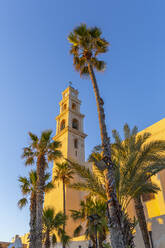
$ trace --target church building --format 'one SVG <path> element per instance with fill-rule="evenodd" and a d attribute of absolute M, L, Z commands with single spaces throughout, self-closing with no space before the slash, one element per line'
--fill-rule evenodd
<path fill-rule="evenodd" d="M 72 160 L 85 165 L 89 168 L 91 165 L 85 161 L 85 137 L 87 136 L 84 132 L 83 124 L 84 116 L 81 112 L 80 109 L 81 102 L 78 97 L 78 91 L 70 86 L 62 92 L 62 99 L 59 104 L 59 114 L 56 118 L 56 133 L 54 140 L 61 141 L 61 151 L 64 157 L 54 162 L 52 174 L 53 179 L 55 175 L 54 169 L 55 171 L 56 162 L 63 162 L 65 158 Z M 149 231 L 153 242 L 154 248 L 165 248 L 165 170 L 152 177 L 151 181 L 157 183 L 161 190 L 156 194 L 147 197 L 149 198 L 143 199 L 143 203 Z M 63 186 L 61 181 L 55 183 L 55 188 L 45 195 L 45 200 L 44 207 L 53 207 L 56 213 L 59 211 L 63 211 Z M 80 201 L 84 199 L 84 192 L 77 191 L 67 186 L 65 191 L 66 201 L 66 214 L 70 217 L 70 210 L 73 209 L 78 210 L 79 208 Z M 165 140 L 165 118 L 140 132 L 142 133 L 146 131 L 152 133 L 150 140 L 159 139 Z M 84 241 L 84 236 L 73 238 L 70 247 L 88 247 L 88 241 Z M 66 229 L 67 234 L 73 237 L 73 232 L 78 224 L 76 223 L 69 217 L 67 222 Z M 139 228 L 137 225 L 135 240 L 136 248 L 144 248 L 144 246 Z M 135 216 L 134 204 L 132 202 L 129 207 L 128 212 L 131 217 Z M 78 176 L 74 176 L 74 181 L 78 180 Z"/>

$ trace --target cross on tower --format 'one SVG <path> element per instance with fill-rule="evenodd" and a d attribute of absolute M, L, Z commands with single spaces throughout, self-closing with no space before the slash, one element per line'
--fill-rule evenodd
<path fill-rule="evenodd" d="M 69 81 L 69 86 L 73 87 L 72 86 L 72 82 L 70 81 Z"/>

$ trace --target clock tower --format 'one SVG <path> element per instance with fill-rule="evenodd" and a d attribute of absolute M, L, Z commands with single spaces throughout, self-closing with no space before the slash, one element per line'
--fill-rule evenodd
<path fill-rule="evenodd" d="M 60 108 L 60 112 L 56 119 L 56 134 L 54 140 L 61 141 L 61 150 L 63 157 L 77 162 L 81 164 L 85 164 L 85 156 L 84 141 L 86 136 L 88 136 L 84 133 L 83 126 L 83 121 L 84 115 L 80 113 L 80 108 L 81 102 L 78 98 L 78 91 L 70 86 L 62 92 L 62 99 L 59 104 Z M 63 211 L 63 191 L 62 182 L 55 182 L 55 188 L 45 195 L 45 207 L 53 207 L 56 213 L 59 211 Z M 66 186 L 66 193 L 65 191 L 66 199 L 66 213 L 68 217 L 70 214 L 69 210 L 73 209 L 77 210 L 78 208 L 79 210 L 80 202 L 83 198 L 84 193 L 70 188 Z M 76 223 L 69 217 L 67 221 L 66 230 L 67 234 L 71 236 L 73 235 L 73 230 L 77 227 L 77 223 Z M 52 178 L 54 178 L 54 169 L 56 165 L 54 161 L 53 172 Z M 77 180 L 75 175 L 72 182 Z M 63 162 L 62 161 L 57 162 Z"/>

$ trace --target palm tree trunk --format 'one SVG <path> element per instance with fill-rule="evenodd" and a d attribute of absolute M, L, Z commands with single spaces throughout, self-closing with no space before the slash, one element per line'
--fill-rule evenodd
<path fill-rule="evenodd" d="M 111 244 L 112 248 L 125 248 L 128 244 L 125 242 L 124 237 L 124 231 L 122 227 L 124 226 L 122 222 L 123 218 L 123 214 L 121 208 L 121 207 L 118 202 L 116 194 L 115 182 L 114 171 L 114 165 L 113 165 L 111 160 L 110 145 L 110 140 L 108 136 L 105 121 L 105 117 L 103 105 L 103 101 L 100 97 L 99 90 L 97 84 L 96 78 L 91 64 L 89 60 L 88 64 L 88 68 L 91 79 L 96 100 L 99 122 L 103 152 L 103 161 L 104 161 L 106 165 L 106 169 L 104 171 L 105 178 L 106 184 L 106 193 L 108 202 L 109 222 L 108 220 L 109 227 Z"/>
<path fill-rule="evenodd" d="M 50 235 L 49 229 L 47 229 L 46 234 L 45 247 L 46 248 L 50 248 L 50 237 L 49 233 Z"/>
<path fill-rule="evenodd" d="M 91 235 L 90 234 L 90 239 L 92 242 L 93 243 L 92 248 L 96 248 L 96 239 L 95 234 Z"/>
<path fill-rule="evenodd" d="M 42 155 L 38 157 L 37 162 L 37 190 L 36 213 L 36 247 L 38 248 L 42 248 L 42 216 L 43 212 L 44 194 L 44 186 L 45 182 L 44 182 L 45 164 L 46 164 L 45 160 L 45 157 L 46 156 Z"/>
<path fill-rule="evenodd" d="M 104 229 L 103 228 L 102 232 L 98 232 L 98 245 L 99 243 L 98 247 L 101 248 L 105 247 L 103 245 L 103 241 L 107 240 L 106 239 L 106 230 Z"/>
<path fill-rule="evenodd" d="M 63 214 L 66 215 L 66 203 L 65 190 L 65 183 L 63 178 Z M 63 226 L 63 230 L 65 233 L 65 222 Z M 65 244 L 63 244 L 63 248 L 65 248 Z"/>
<path fill-rule="evenodd" d="M 149 236 L 149 233 L 148 233 L 146 220 L 143 207 L 140 197 L 138 197 L 134 199 L 135 207 L 136 214 L 138 219 L 140 228 L 142 235 L 145 246 L 145 248 L 151 248 Z"/>
<path fill-rule="evenodd" d="M 36 243 L 36 194 L 33 192 L 32 192 L 30 200 L 30 237 L 29 248 L 36 248 L 35 241 Z"/>

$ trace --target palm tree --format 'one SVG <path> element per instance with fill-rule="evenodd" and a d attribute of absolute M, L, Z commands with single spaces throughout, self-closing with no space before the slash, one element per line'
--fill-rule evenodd
<path fill-rule="evenodd" d="M 151 177 L 165 168 L 165 158 L 164 154 L 165 146 L 165 141 L 161 140 L 158 140 L 147 142 L 151 135 L 150 133 L 137 134 L 138 131 L 136 127 L 131 131 L 127 124 L 124 127 L 124 142 L 120 137 L 117 131 L 113 129 L 113 136 L 116 142 L 111 146 L 112 156 L 112 160 L 116 166 L 115 167 L 115 176 L 117 197 L 124 211 L 128 206 L 131 200 L 134 200 L 136 212 L 146 248 L 150 247 L 148 232 L 142 203 L 141 202 L 141 197 L 143 194 L 156 193 L 160 188 L 150 180 Z M 96 163 L 93 169 L 94 173 L 82 165 L 76 163 L 70 162 L 71 167 L 75 170 L 74 171 L 84 180 L 71 185 L 74 189 L 86 191 L 92 195 L 106 201 L 105 186 L 105 178 L 101 171 L 98 169 L 102 164 L 102 159 L 101 154 L 102 150 L 101 146 L 97 146 L 89 157 L 89 161 Z M 125 236 L 127 245 L 130 241 L 131 248 L 133 246 L 131 234 L 128 235 L 127 230 L 127 223 L 125 226 Z M 130 229 L 134 228 L 134 223 L 130 224 Z"/>
<path fill-rule="evenodd" d="M 60 149 L 59 151 L 60 144 L 61 143 L 57 141 L 53 141 L 51 136 L 52 132 L 51 130 L 47 130 L 42 132 L 40 137 L 38 137 L 34 134 L 30 132 L 29 133 L 29 134 L 31 141 L 30 145 L 24 148 L 22 157 L 26 159 L 25 161 L 25 165 L 31 165 L 35 163 L 36 160 L 37 170 L 37 185 L 36 204 L 36 247 L 38 248 L 42 248 L 42 217 L 43 209 L 44 195 L 45 175 L 45 171 L 48 165 L 48 162 L 52 161 L 62 156 Z"/>
<path fill-rule="evenodd" d="M 61 163 L 56 163 L 55 169 L 54 172 L 55 173 L 54 180 L 57 181 L 62 181 L 63 187 L 63 214 L 66 215 L 66 199 L 65 195 L 66 189 L 66 185 L 69 184 L 71 179 L 73 179 L 73 171 L 70 166 L 68 162 L 63 162 Z M 65 232 L 65 224 L 64 222 L 63 229 Z"/>
<path fill-rule="evenodd" d="M 74 220 L 81 220 L 81 224 L 76 228 L 74 232 L 74 236 L 79 236 L 81 232 L 83 229 L 83 224 L 86 226 L 85 233 L 86 238 L 90 238 L 91 239 L 93 243 L 93 247 L 96 248 L 98 243 L 99 244 L 98 246 L 99 248 L 103 248 L 103 242 L 106 238 L 106 234 L 108 230 L 107 222 L 106 213 L 107 208 L 106 203 L 100 200 L 95 200 L 90 197 L 88 197 L 85 201 L 81 201 L 79 210 L 71 210 L 71 215 Z"/>
<path fill-rule="evenodd" d="M 122 212 L 116 196 L 115 185 L 114 166 L 111 160 L 110 144 L 110 140 L 108 136 L 105 122 L 104 103 L 100 95 L 99 90 L 94 71 L 95 68 L 98 71 L 103 71 L 105 68 L 105 62 L 98 59 L 97 56 L 100 54 L 107 52 L 109 44 L 105 39 L 101 37 L 102 32 L 99 28 L 95 27 L 91 28 L 87 28 L 86 24 L 82 24 L 77 27 L 69 34 L 68 39 L 71 44 L 71 48 L 70 52 L 73 56 L 73 63 L 76 70 L 80 72 L 80 76 L 90 76 L 96 100 L 100 128 L 102 145 L 103 150 L 102 155 L 102 159 L 104 162 L 104 166 L 101 168 L 104 172 L 106 180 L 106 192 L 108 201 L 109 231 L 110 229 L 111 242 L 112 248 L 124 248 L 125 246 L 123 234 Z"/>
<path fill-rule="evenodd" d="M 70 161 L 70 165 L 74 171 L 79 177 L 81 180 L 78 182 L 72 184 L 69 186 L 77 190 L 86 191 L 90 197 L 94 197 L 97 200 L 99 200 L 106 203 L 107 205 L 107 197 L 105 187 L 105 177 L 101 170 L 97 168 L 100 167 L 100 162 L 102 165 L 101 155 L 97 152 L 98 153 L 93 153 L 90 157 L 90 161 L 94 162 L 92 171 L 84 165 L 81 165 L 77 163 Z M 134 227 L 135 229 L 136 223 L 134 219 L 132 222 L 128 216 L 124 208 L 123 209 L 124 214 L 123 217 L 124 240 L 124 242 L 128 245 L 125 247 L 134 248 L 134 246 L 135 248 L 133 239 L 134 239 L 133 233 Z M 116 179 L 118 178 L 115 172 Z M 97 163 L 98 167 L 96 165 Z"/>
<path fill-rule="evenodd" d="M 50 236 L 52 236 L 52 242 L 54 245 L 57 241 L 57 238 L 54 232 L 56 230 L 59 235 L 61 242 L 67 244 L 69 241 L 69 236 L 64 233 L 63 234 L 63 230 L 61 230 L 61 225 L 62 227 L 65 223 L 66 221 L 66 217 L 62 212 L 58 212 L 56 215 L 53 208 L 47 208 L 43 210 L 43 226 L 44 234 L 45 246 L 46 248 L 50 248 Z"/>
<path fill-rule="evenodd" d="M 123 129 L 124 131 L 124 140 L 122 140 L 119 134 L 116 130 L 113 130 L 113 135 L 115 142 L 112 146 L 112 159 L 117 166 L 117 183 L 118 199 L 120 196 L 120 201 L 122 201 L 124 206 L 127 207 L 131 199 L 135 200 L 134 201 L 135 209 L 144 242 L 146 248 L 151 248 L 150 244 L 146 221 L 142 203 L 141 198 L 143 194 L 157 193 L 160 188 L 149 179 L 153 176 L 165 168 L 165 157 L 164 153 L 165 147 L 165 140 L 156 140 L 152 141 L 150 140 L 151 134 L 147 132 L 138 135 L 138 130 L 135 126 L 131 131 L 127 123 L 125 124 Z"/>
<path fill-rule="evenodd" d="M 21 210 L 27 203 L 29 197 L 30 205 L 30 227 L 29 244 L 29 248 L 34 248 L 36 247 L 35 243 L 36 235 L 36 203 L 37 185 L 37 174 L 35 170 L 31 170 L 29 173 L 29 177 L 22 177 L 20 176 L 18 180 L 19 180 L 21 189 L 21 191 L 24 197 L 18 201 L 18 206 Z M 44 192 L 47 192 L 53 188 L 53 184 L 51 182 L 47 182 L 49 179 L 51 174 L 47 173 L 45 175 L 45 181 Z"/>

